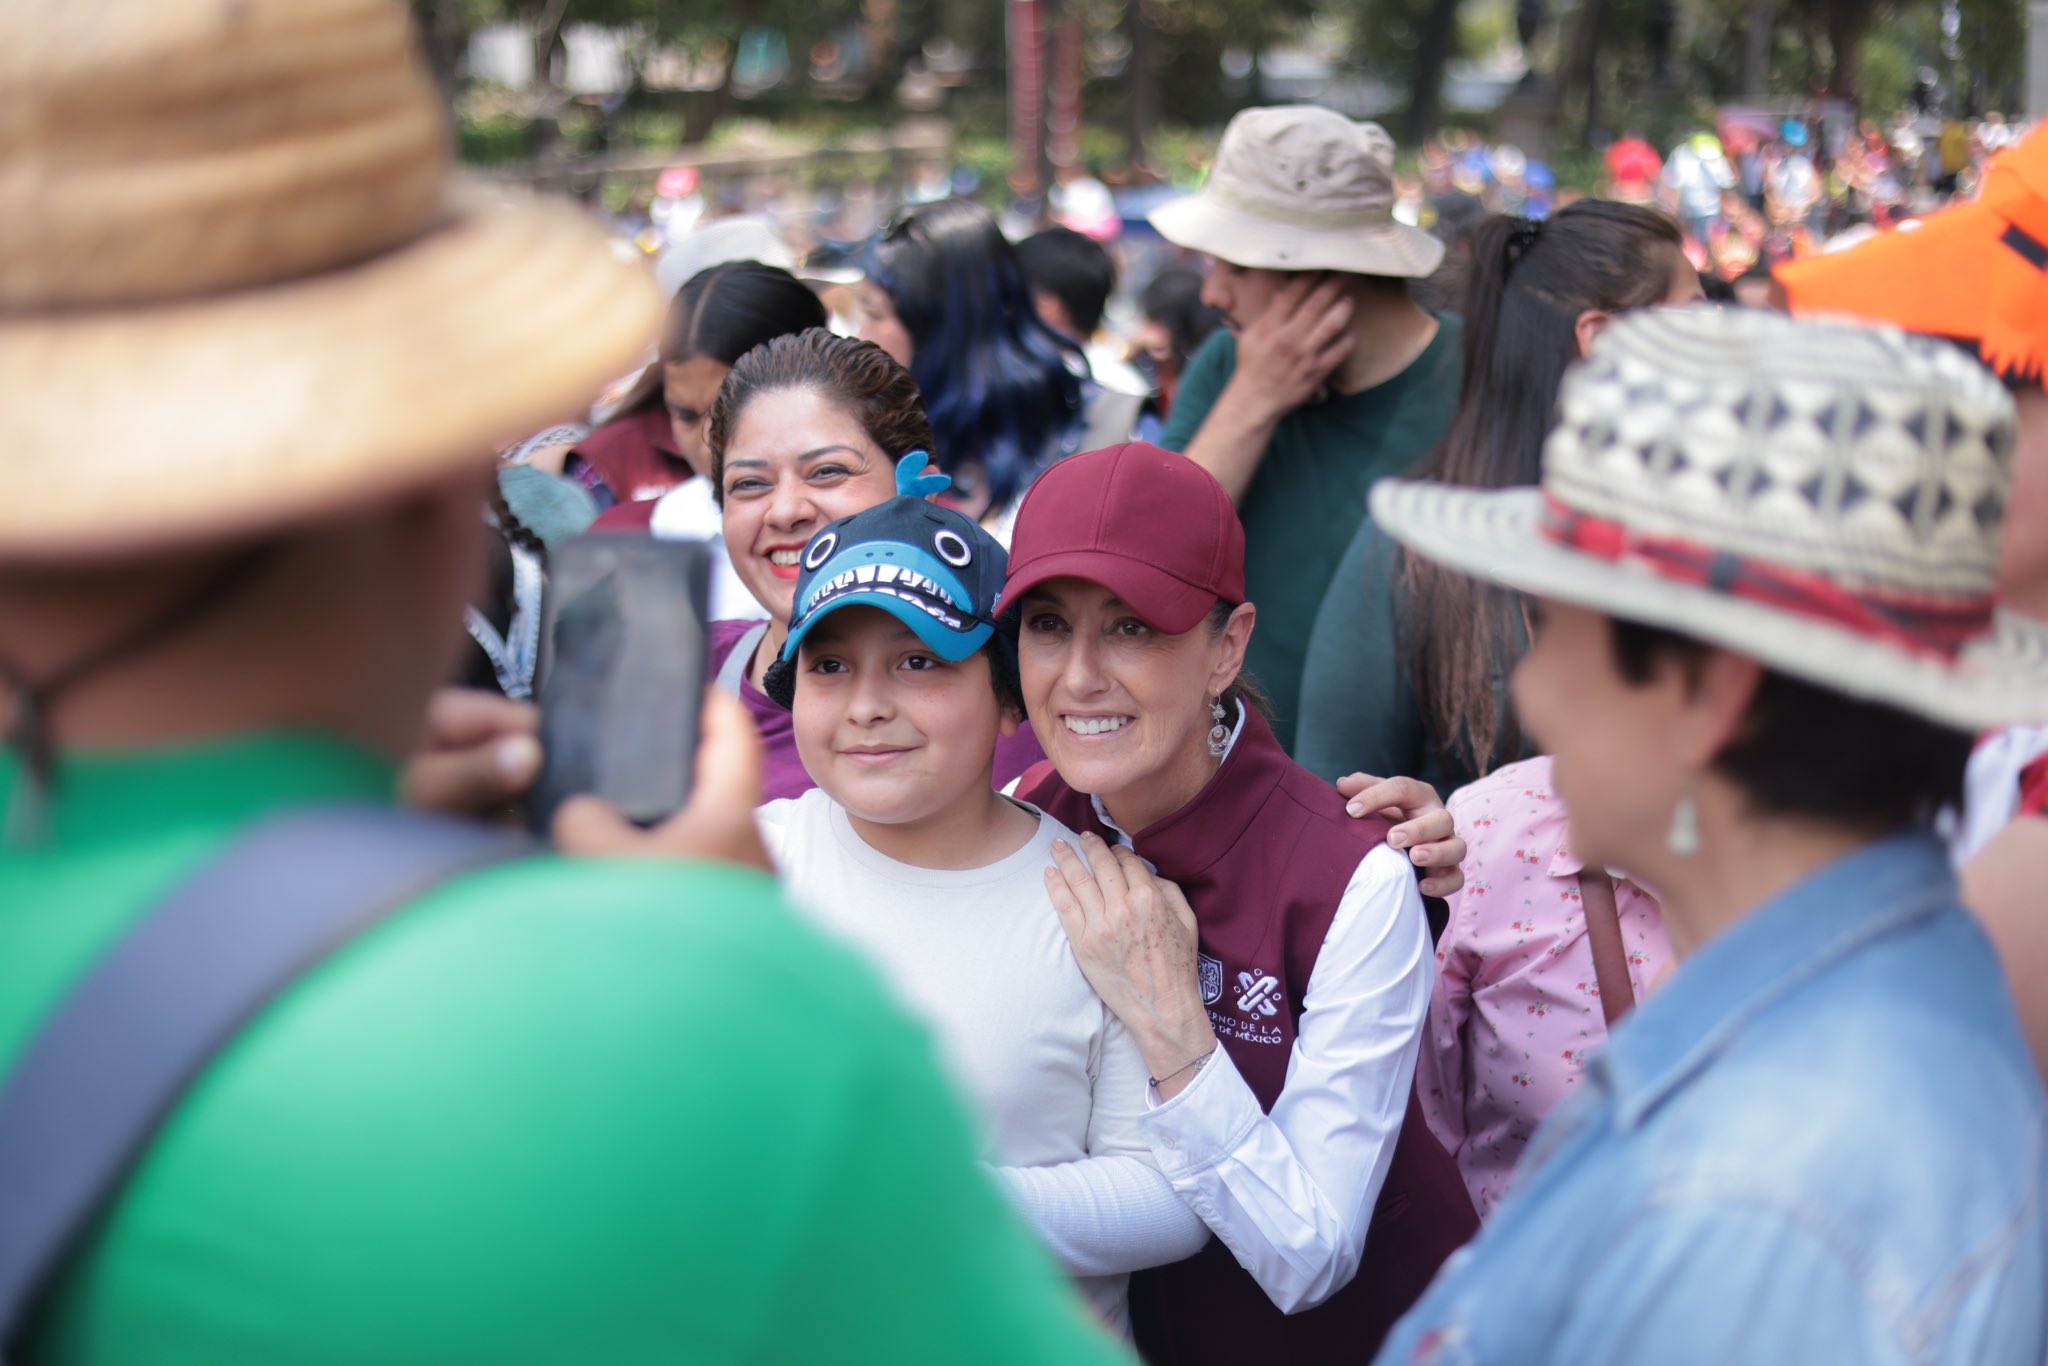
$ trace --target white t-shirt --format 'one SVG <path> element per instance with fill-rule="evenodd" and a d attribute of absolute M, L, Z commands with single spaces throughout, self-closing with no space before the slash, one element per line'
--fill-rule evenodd
<path fill-rule="evenodd" d="M 910 1010 L 931 1028 L 944 1063 L 980 1128 L 981 1149 L 993 1164 L 1030 1173 L 1002 1172 L 1003 1181 L 1107 1324 L 1127 1332 L 1126 1273 L 1193 1255 L 1208 1232 L 1160 1174 L 1138 1122 L 1147 1105 L 1147 1071 L 1136 1045 L 1094 992 L 1078 967 L 1042 880 L 1055 838 L 1079 845 L 1075 833 L 1040 813 L 1038 833 L 1022 849 L 993 864 L 970 870 L 929 870 L 890 859 L 863 841 L 838 803 L 818 789 L 759 807 L 759 829 L 795 903 L 827 930 L 863 951 Z M 1077 1208 L 1096 1212 L 1075 1228 Z"/>
<path fill-rule="evenodd" d="M 665 540 L 703 540 L 712 547 L 712 568 L 709 597 L 710 620 L 744 620 L 761 616 L 761 608 L 733 567 L 722 537 L 722 514 L 717 505 L 708 478 L 690 478 L 661 496 L 652 511 L 649 527 L 651 536 Z"/>

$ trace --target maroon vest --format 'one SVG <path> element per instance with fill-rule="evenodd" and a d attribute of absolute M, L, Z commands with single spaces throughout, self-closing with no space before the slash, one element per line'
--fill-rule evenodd
<path fill-rule="evenodd" d="M 1132 837 L 1135 850 L 1184 891 L 1197 917 L 1203 994 L 1216 1035 L 1264 1109 L 1270 1112 L 1281 1091 L 1311 972 L 1345 889 L 1363 858 L 1386 838 L 1387 822 L 1350 818 L 1336 790 L 1290 760 L 1255 711 L 1216 776 L 1183 808 Z M 1315 1309 L 1283 1316 L 1220 1240 L 1213 1239 L 1192 1259 L 1131 1277 L 1131 1306 L 1141 1352 L 1153 1364 L 1369 1360 L 1394 1322 L 1419 1298 L 1442 1261 L 1477 1231 L 1478 1222 L 1456 1165 L 1426 1128 L 1412 1089 L 1388 1177 L 1373 1213 L 1361 1268 L 1350 1284 Z M 1117 838 L 1097 820 L 1090 797 L 1072 791 L 1045 762 L 1025 774 L 1017 794 L 1074 829 Z"/>

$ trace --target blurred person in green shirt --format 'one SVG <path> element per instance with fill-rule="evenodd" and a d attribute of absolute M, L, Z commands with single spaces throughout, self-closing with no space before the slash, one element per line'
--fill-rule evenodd
<path fill-rule="evenodd" d="M 0 365 L 11 391 L 0 420 L 0 708 L 12 717 L 0 768 L 0 1085 L 71 986 L 158 903 L 259 820 L 313 804 L 394 802 L 399 762 L 461 647 L 460 616 L 484 565 L 480 506 L 497 441 L 576 407 L 654 335 L 652 287 L 568 209 L 490 206 L 448 188 L 446 126 L 400 5 L 111 0 L 96 6 L 13 6 L 0 15 L 0 124 L 39 130 L 0 149 L 0 204 L 12 236 L 0 283 Z M 565 807 L 555 831 L 565 849 L 662 855 L 627 860 L 537 853 L 445 881 L 322 962 L 263 1009 L 193 1082 L 5 1351 L 14 1363 L 1114 1361 L 1118 1354 L 981 1175 L 929 1047 L 850 953 L 822 942 L 785 908 L 751 831 L 758 758 L 736 704 L 713 699 L 695 800 L 646 834 L 591 798 Z"/>

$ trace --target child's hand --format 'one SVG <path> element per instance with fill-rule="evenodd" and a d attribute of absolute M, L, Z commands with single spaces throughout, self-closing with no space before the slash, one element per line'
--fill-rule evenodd
<path fill-rule="evenodd" d="M 560 851 L 577 855 L 709 859 L 775 871 L 759 838 L 753 815 L 761 793 L 762 768 L 760 744 L 751 718 L 739 701 L 714 688 L 705 699 L 693 794 L 682 809 L 653 828 L 642 829 L 629 821 L 611 804 L 592 795 L 575 796 L 559 806 L 553 822 L 553 838 Z"/>
<path fill-rule="evenodd" d="M 1378 814 L 1400 822 L 1389 832 L 1388 843 L 1394 848 L 1407 850 L 1412 865 L 1429 871 L 1418 888 L 1426 896 L 1447 897 L 1464 886 L 1461 864 L 1468 847 L 1456 833 L 1453 818 L 1431 785 L 1409 777 L 1382 779 L 1356 772 L 1337 781 L 1338 791 L 1349 799 L 1347 810 L 1355 819 Z"/>

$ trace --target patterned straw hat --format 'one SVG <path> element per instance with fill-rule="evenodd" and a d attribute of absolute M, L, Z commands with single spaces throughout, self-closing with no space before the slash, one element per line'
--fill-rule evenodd
<path fill-rule="evenodd" d="M 2048 717 L 2048 628 L 1994 610 L 1995 564 L 2015 438 L 2013 403 L 1994 377 L 1952 347 L 1883 329 L 1797 321 L 1767 311 L 1647 310 L 1616 321 L 1562 386 L 1559 423 L 1545 444 L 1542 488 L 1481 491 L 1389 479 L 1372 490 L 1371 515 L 1391 535 L 1424 556 L 1519 590 L 1682 633 L 1753 657 L 1790 675 L 1967 730 Z"/>
<path fill-rule="evenodd" d="M 0 5 L 0 376 L 0 561 L 86 561 L 248 535 L 375 501 L 489 462 L 497 446 L 581 408 L 655 334 L 659 304 L 645 268 L 616 260 L 596 227 L 571 206 L 518 203 L 452 182 L 452 145 L 444 103 L 421 59 L 406 7 L 395 0 L 96 0 Z"/>
<path fill-rule="evenodd" d="M 1248 109 L 1235 116 L 1226 127 L 1212 168 L 1200 192 L 1153 210 L 1148 220 L 1168 242 L 1242 267 L 1289 271 L 1325 270 L 1397 278 L 1426 278 L 1439 266 L 1446 248 L 1434 236 L 1394 219 L 1394 141 L 1378 124 L 1354 121 L 1329 109 L 1305 105 Z"/>

